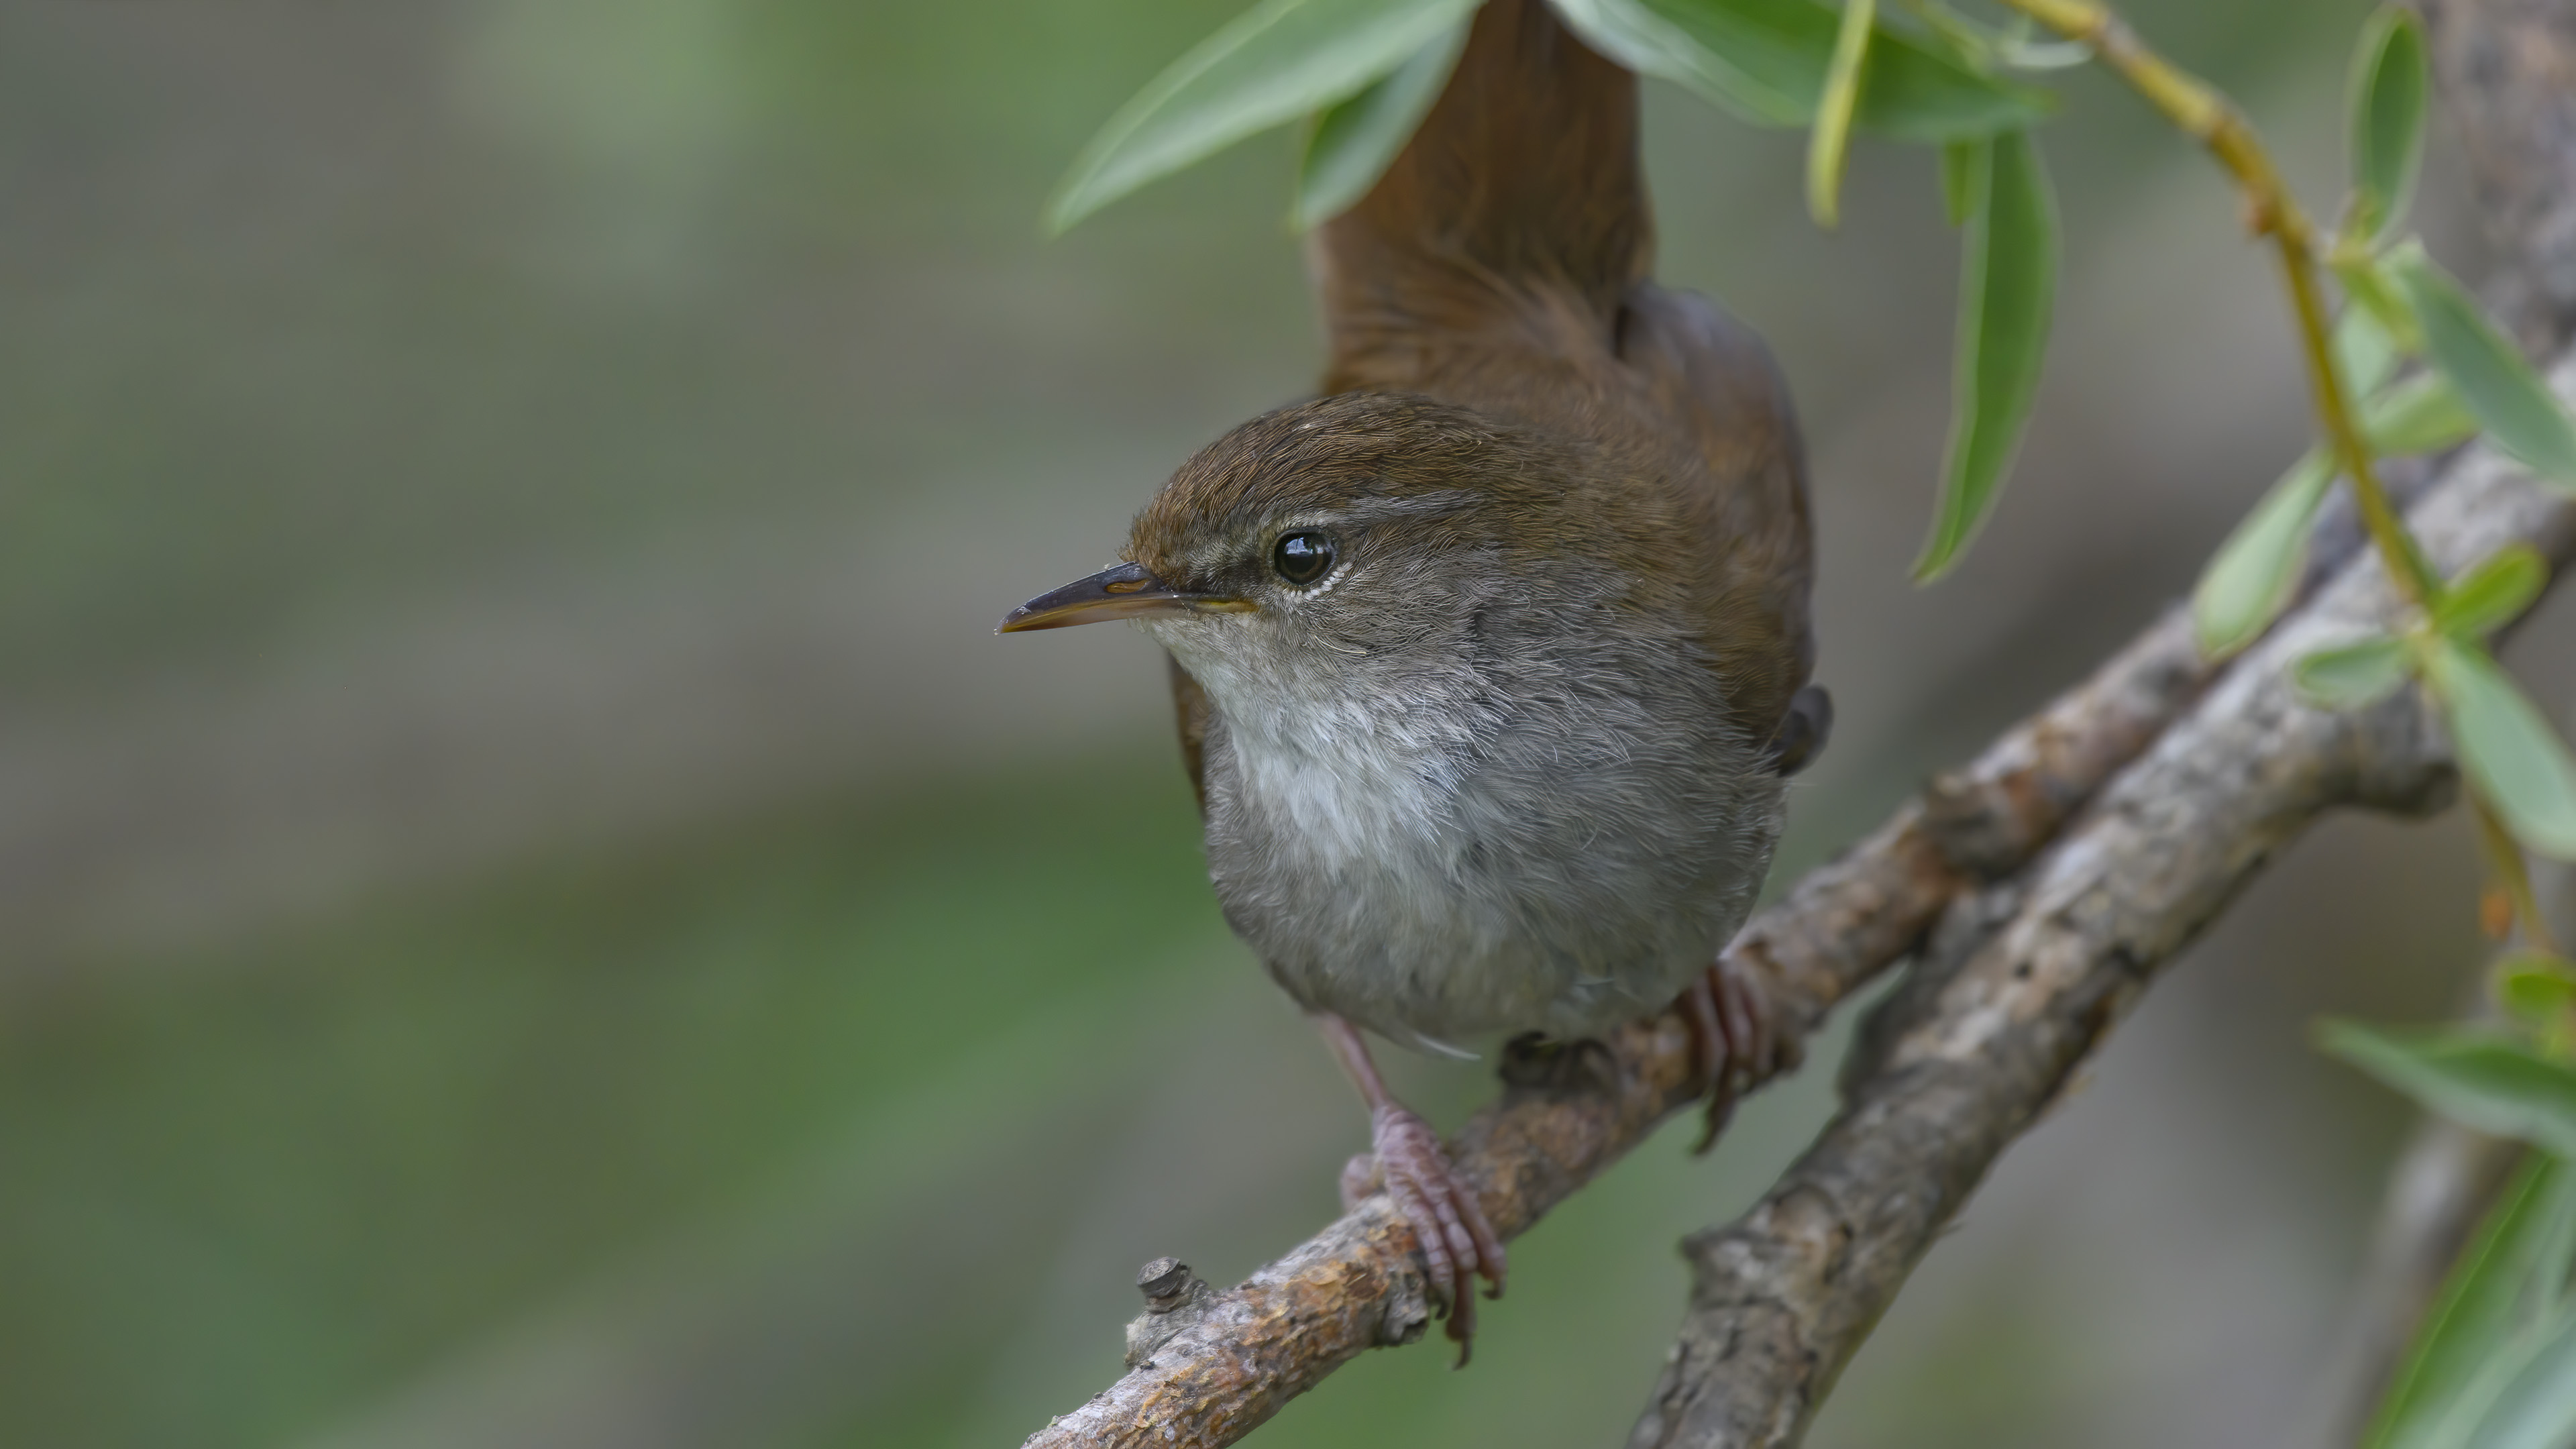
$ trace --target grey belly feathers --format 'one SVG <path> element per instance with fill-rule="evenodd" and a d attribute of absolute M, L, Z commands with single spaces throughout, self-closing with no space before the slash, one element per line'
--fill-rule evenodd
<path fill-rule="evenodd" d="M 1729 718 L 1714 669 L 1682 631 L 1584 629 L 1578 620 L 1485 614 L 1472 635 L 1429 640 L 1376 661 L 1336 658 L 1330 671 L 1245 671 L 1241 653 L 1200 650 L 1196 629 L 1156 629 L 1215 705 L 1205 750 L 1207 849 L 1214 884 L 1228 918 L 1291 997 L 1401 1041 L 1450 1052 L 1477 1038 L 1535 1030 L 1562 1037 L 1593 1033 L 1668 1005 L 1744 920 L 1760 888 L 1782 820 L 1782 780 Z"/>

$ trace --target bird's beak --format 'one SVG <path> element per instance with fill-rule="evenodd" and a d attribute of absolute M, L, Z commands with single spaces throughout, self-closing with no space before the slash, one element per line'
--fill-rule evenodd
<path fill-rule="evenodd" d="M 1124 563 L 1031 599 L 1006 614 L 997 627 L 997 633 L 1058 628 L 1124 618 L 1178 614 L 1201 610 L 1238 610 L 1251 607 L 1242 601 L 1181 592 L 1166 585 L 1135 563 Z"/>

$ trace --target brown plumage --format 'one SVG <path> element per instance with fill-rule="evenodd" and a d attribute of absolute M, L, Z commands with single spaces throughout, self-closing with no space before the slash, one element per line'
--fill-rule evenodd
<path fill-rule="evenodd" d="M 1463 1343 L 1471 1275 L 1502 1283 L 1503 1251 L 1425 1124 L 1386 1095 L 1358 1028 L 1445 1050 L 1461 1039 L 1531 1031 L 1574 1036 L 1683 999 L 1717 1091 L 1768 1066 L 1758 1001 L 1709 965 L 1754 900 L 1780 823 L 1781 776 L 1820 743 L 1826 717 L 1809 676 L 1809 528 L 1799 444 L 1785 389 L 1758 338 L 1707 302 L 1648 281 L 1652 233 L 1638 167 L 1635 80 L 1568 35 L 1540 0 L 1494 0 L 1479 14 L 1455 74 L 1418 133 L 1372 193 L 1315 235 L 1312 253 L 1333 350 L 1320 399 L 1253 419 L 1191 459 L 1135 520 L 1124 565 L 1022 606 L 1005 629 L 1134 616 L 1169 649 L 1183 752 L 1205 816 L 1211 872 L 1230 920 L 1324 1032 L 1372 1107 L 1376 1157 L 1355 1160 L 1346 1191 L 1389 1190 L 1411 1220 Z"/>

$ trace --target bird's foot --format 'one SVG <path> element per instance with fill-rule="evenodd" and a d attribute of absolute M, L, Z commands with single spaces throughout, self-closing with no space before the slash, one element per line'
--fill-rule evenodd
<path fill-rule="evenodd" d="M 1447 1309 L 1446 1335 L 1460 1346 L 1459 1366 L 1467 1363 L 1474 1328 L 1473 1285 L 1479 1276 L 1491 1283 L 1486 1297 L 1500 1298 L 1508 1265 L 1504 1246 L 1487 1219 L 1475 1190 L 1450 1164 L 1439 1137 L 1421 1117 L 1392 1103 L 1372 1111 L 1373 1153 L 1353 1157 L 1342 1172 L 1341 1189 L 1346 1210 L 1383 1187 L 1416 1234 L 1435 1299 Z"/>
<path fill-rule="evenodd" d="M 1737 1101 L 1749 1090 L 1796 1063 L 1797 1045 L 1778 1037 L 1770 1009 L 1755 984 L 1722 957 L 1697 978 L 1675 1004 L 1690 1033 L 1695 1064 L 1706 1095 L 1702 1132 L 1691 1151 L 1705 1154 L 1727 1122 Z"/>

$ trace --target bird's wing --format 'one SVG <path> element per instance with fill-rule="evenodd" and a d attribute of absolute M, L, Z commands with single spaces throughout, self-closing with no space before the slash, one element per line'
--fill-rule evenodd
<path fill-rule="evenodd" d="M 1705 298 L 1641 282 L 1629 291 L 1619 337 L 1618 356 L 1641 382 L 1647 410 L 1661 421 L 1681 462 L 1678 471 L 1701 504 L 1718 585 L 1711 593 L 1707 637 L 1736 687 L 1736 712 L 1764 739 L 1788 720 L 1793 698 L 1810 676 L 1814 651 L 1808 610 L 1812 570 L 1811 526 L 1802 447 L 1788 390 L 1760 336 Z"/>
<path fill-rule="evenodd" d="M 1212 706 L 1204 690 L 1175 657 L 1167 656 L 1170 682 L 1175 708 L 1183 761 L 1203 818 L 1206 812 L 1205 745 L 1212 714 Z"/>

